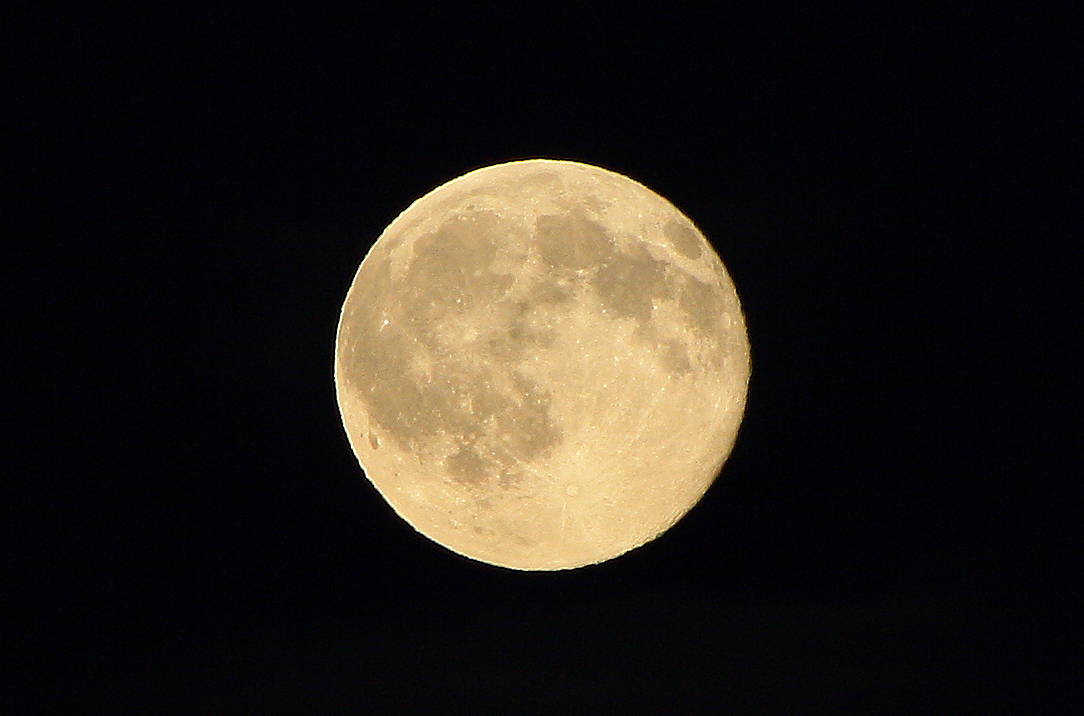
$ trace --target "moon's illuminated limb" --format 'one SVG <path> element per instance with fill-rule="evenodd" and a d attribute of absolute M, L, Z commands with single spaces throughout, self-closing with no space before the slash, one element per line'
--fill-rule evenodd
<path fill-rule="evenodd" d="M 365 473 L 395 510 L 420 532 L 452 550 L 481 561 L 518 569 L 565 569 L 605 561 L 653 539 L 684 515 L 708 489 L 729 453 L 742 418 L 750 369 L 750 351 L 737 293 L 718 256 L 691 221 L 666 200 L 629 178 L 597 167 L 567 161 L 531 160 L 486 167 L 455 179 L 417 200 L 384 231 L 361 265 L 343 306 L 336 345 L 335 378 L 345 430 Z"/>

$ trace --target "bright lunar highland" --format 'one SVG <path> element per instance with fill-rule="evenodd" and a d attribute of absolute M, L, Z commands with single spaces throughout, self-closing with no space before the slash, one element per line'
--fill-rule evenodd
<path fill-rule="evenodd" d="M 444 184 L 416 201 L 388 226 L 362 261 L 342 308 L 336 344 L 335 381 L 342 420 L 351 445 L 368 478 L 399 515 L 422 534 L 453 551 L 483 562 L 521 570 L 569 569 L 608 560 L 658 537 L 695 505 L 715 479 L 734 444 L 744 410 L 750 367 L 750 349 L 738 294 L 720 258 L 695 225 L 668 201 L 625 175 L 571 161 L 526 160 L 482 168 Z"/>

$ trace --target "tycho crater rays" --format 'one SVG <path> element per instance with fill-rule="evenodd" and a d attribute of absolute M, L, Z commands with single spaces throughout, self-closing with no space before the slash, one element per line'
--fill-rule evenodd
<path fill-rule="evenodd" d="M 713 479 L 732 444 L 740 420 L 748 374 L 748 348 L 738 298 L 716 254 L 691 223 L 666 201 L 624 177 L 576 163 L 536 160 L 480 169 L 420 199 L 388 228 L 361 265 L 343 308 L 336 350 L 336 381 L 346 430 L 368 476 L 397 511 L 423 533 L 463 555 L 523 570 L 576 567 L 617 555 L 657 535 L 694 504 Z"/>

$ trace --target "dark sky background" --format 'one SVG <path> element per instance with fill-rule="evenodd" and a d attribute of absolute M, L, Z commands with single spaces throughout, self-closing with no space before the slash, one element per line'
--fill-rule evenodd
<path fill-rule="evenodd" d="M 7 266 L 14 317 L 6 350 L 14 432 L 8 578 L 20 610 L 12 623 L 17 702 L 69 712 L 224 713 L 860 713 L 1052 713 L 1071 707 L 1073 594 L 1081 476 L 1064 458 L 1080 431 L 1068 347 L 1080 324 L 1072 254 L 1079 251 L 1084 203 L 1081 31 L 1068 12 L 1046 11 L 676 13 L 656 3 L 653 10 L 544 8 L 324 12 L 265 7 L 256 13 L 156 9 L 112 15 L 58 9 L 16 19 L 5 52 L 18 75 L 4 104 L 15 131 L 4 150 L 17 173 L 7 225 L 18 240 Z M 753 350 L 753 375 L 743 430 L 723 474 L 699 505 L 663 538 L 610 563 L 566 573 L 521 574 L 475 563 L 439 548 L 401 522 L 363 477 L 340 426 L 330 370 L 338 311 L 361 258 L 385 226 L 418 195 L 475 167 L 538 155 L 594 163 L 634 177 L 670 199 L 702 228 L 722 256 L 743 298 Z"/>

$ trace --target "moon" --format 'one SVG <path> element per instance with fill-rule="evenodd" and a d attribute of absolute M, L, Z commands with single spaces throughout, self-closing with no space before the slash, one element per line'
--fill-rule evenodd
<path fill-rule="evenodd" d="M 572 161 L 533 159 L 480 168 L 444 184 L 414 202 L 386 228 L 362 261 L 342 307 L 335 348 L 334 379 L 344 430 L 366 476 L 396 512 L 417 531 L 454 552 L 482 562 L 518 570 L 562 570 L 612 559 L 659 536 L 691 509 L 715 480 L 734 444 L 743 415 L 751 368 L 749 343 L 738 294 L 720 258 L 698 228 L 670 202 L 631 178 L 602 168 Z"/>

